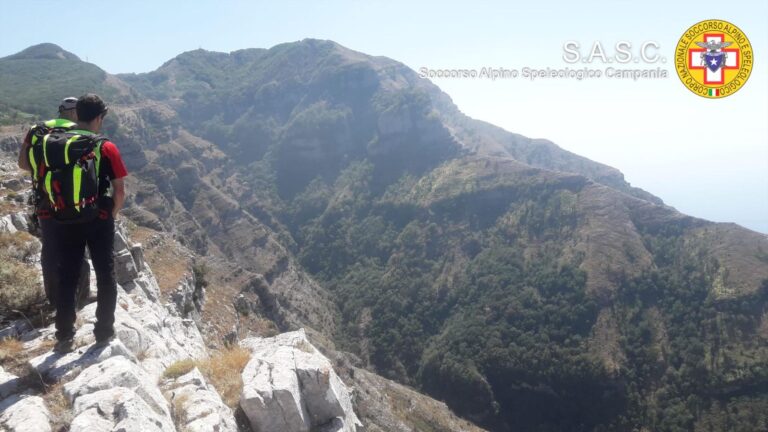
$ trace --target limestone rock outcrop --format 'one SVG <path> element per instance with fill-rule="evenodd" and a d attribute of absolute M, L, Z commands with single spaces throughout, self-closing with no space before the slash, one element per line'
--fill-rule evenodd
<path fill-rule="evenodd" d="M 32 378 L 38 377 L 43 388 L 28 388 L 29 382 L 0 368 L 0 431 L 49 431 L 59 427 L 48 406 L 50 386 L 59 383 L 62 400 L 70 432 L 151 431 L 235 432 L 239 430 L 233 413 L 197 368 L 177 378 L 163 378 L 164 371 L 179 360 L 206 360 L 208 353 L 197 324 L 204 297 L 192 274 L 183 279 L 165 304 L 154 274 L 144 259 L 140 245 L 132 244 L 119 229 L 115 239 L 116 270 L 118 283 L 118 295 L 115 316 L 115 339 L 101 346 L 95 343 L 93 332 L 97 303 L 90 303 L 79 311 L 73 352 L 60 354 L 48 349 L 54 340 L 54 326 L 34 329 L 14 324 L 7 334 L 24 340 L 24 352 L 38 352 L 26 361 Z M 329 360 L 310 344 L 303 329 L 269 338 L 249 338 L 240 343 L 253 354 L 242 375 L 244 383 L 241 406 L 255 431 L 319 431 L 355 432 L 362 426 L 353 409 L 350 392 L 333 369 Z M 5 231 L 21 229 L 8 216 Z M 96 285 L 91 273 L 91 288 Z"/>
<path fill-rule="evenodd" d="M 330 363 L 308 340 L 303 329 L 298 331 L 285 333 L 271 338 L 251 338 L 241 341 L 240 345 L 250 350 L 253 356 L 242 373 L 243 389 L 240 405 L 250 422 L 253 429 L 262 432 L 307 432 L 317 430 L 326 430 L 354 432 L 362 425 L 353 410 L 350 392 L 338 376 Z"/>
<path fill-rule="evenodd" d="M 237 432 L 238 430 L 232 411 L 223 402 L 220 396 L 212 386 L 208 385 L 198 369 L 194 368 L 193 370 L 184 375 L 163 384 L 164 393 L 170 402 L 177 421 L 183 430 L 189 432 L 205 432 L 209 431 L 226 432 Z"/>

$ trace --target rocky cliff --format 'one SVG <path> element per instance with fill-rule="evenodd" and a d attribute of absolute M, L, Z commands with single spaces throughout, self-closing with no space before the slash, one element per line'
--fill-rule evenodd
<path fill-rule="evenodd" d="M 12 432 L 79 431 L 241 431 L 351 432 L 367 430 L 412 430 L 412 421 L 393 414 L 386 401 L 373 401 L 359 394 L 359 382 L 349 378 L 353 366 L 342 367 L 349 386 L 337 375 L 334 365 L 310 343 L 303 329 L 270 337 L 232 338 L 233 346 L 217 350 L 208 347 L 199 329 L 205 307 L 205 289 L 197 278 L 204 276 L 187 267 L 175 288 L 164 293 L 145 257 L 145 247 L 126 238 L 124 223 L 115 235 L 116 278 L 119 286 L 115 319 L 116 338 L 107 345 L 97 348 L 92 334 L 96 305 L 95 276 L 91 273 L 86 303 L 78 312 L 74 351 L 64 355 L 52 352 L 54 328 L 25 318 L 10 322 L 5 318 L 0 334 L 0 430 Z M 22 239 L 12 245 L 32 252 L 21 264 L 37 269 L 36 282 L 26 288 L 40 290 L 39 240 L 29 235 L 30 223 L 20 199 L 11 199 L 0 220 L 0 236 Z M 5 155 L 2 159 L 1 193 L 27 196 L 29 184 Z M 435 403 L 428 414 L 437 418 L 435 424 L 454 430 L 473 430 L 452 417 L 445 406 Z M 376 406 L 387 428 L 381 429 L 373 422 L 365 425 L 355 413 L 355 403 Z M 366 393 L 375 392 L 379 398 L 387 397 L 375 389 L 383 385 L 383 379 L 367 377 Z M 227 386 L 222 395 L 206 376 Z M 409 404 L 415 399 L 429 399 L 412 392 Z M 47 311 L 39 311 L 44 321 L 51 321 Z M 6 285 L 3 278 L 3 293 L 16 288 Z"/>
<path fill-rule="evenodd" d="M 176 377 L 168 377 L 168 370 L 185 361 L 204 361 L 209 358 L 208 350 L 194 321 L 180 316 L 184 311 L 172 303 L 162 304 L 160 290 L 151 270 L 136 252 L 141 250 L 141 245 L 131 245 L 119 231 L 116 235 L 116 259 L 119 291 L 115 325 L 117 337 L 107 346 L 95 348 L 92 334 L 96 304 L 92 303 L 79 310 L 75 352 L 63 355 L 50 351 L 54 329 L 50 326 L 8 336 L 24 341 L 13 364 L 28 356 L 27 369 L 14 365 L 19 377 L 9 371 L 1 370 L 0 426 L 9 431 L 49 431 L 67 427 L 71 431 L 169 431 L 178 430 L 201 431 L 238 431 L 232 408 L 226 406 L 217 392 L 196 367 Z M 239 342 L 249 350 L 250 358 L 243 371 L 243 391 L 240 404 L 252 427 L 260 431 L 312 430 L 355 431 L 361 425 L 354 412 L 349 391 L 336 374 L 328 360 L 313 347 L 300 331 L 268 339 L 249 338 Z M 4 224 L 5 232 L 10 233 L 23 226 Z M 3 222 L 23 219 L 23 215 L 5 218 Z"/>

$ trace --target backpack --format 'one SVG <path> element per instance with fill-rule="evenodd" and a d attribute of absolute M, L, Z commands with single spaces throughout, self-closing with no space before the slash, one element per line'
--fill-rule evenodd
<path fill-rule="evenodd" d="M 74 122 L 58 119 L 36 125 L 32 129 L 30 155 L 29 159 L 32 167 L 37 199 L 38 214 L 42 217 L 49 216 L 61 223 L 83 223 L 95 219 L 98 215 L 100 146 L 108 138 L 85 131 L 76 130 Z"/>

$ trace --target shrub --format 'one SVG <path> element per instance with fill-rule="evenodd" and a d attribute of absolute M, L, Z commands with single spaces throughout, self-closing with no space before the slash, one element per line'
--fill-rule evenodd
<path fill-rule="evenodd" d="M 168 366 L 168 368 L 164 371 L 163 376 L 164 378 L 175 379 L 188 373 L 196 367 L 196 362 L 191 359 L 183 359 L 185 360 L 178 361 Z"/>
<path fill-rule="evenodd" d="M 41 245 L 33 236 L 25 232 L 18 231 L 14 233 L 0 233 L 0 254 L 4 259 L 11 258 L 18 261 L 29 261 L 35 255 L 40 252 Z"/>
<path fill-rule="evenodd" d="M 30 266 L 7 258 L 4 254 L 0 253 L 0 315 L 7 317 L 12 317 L 19 314 L 28 315 L 39 310 L 45 301 L 45 294 L 37 271 Z"/>

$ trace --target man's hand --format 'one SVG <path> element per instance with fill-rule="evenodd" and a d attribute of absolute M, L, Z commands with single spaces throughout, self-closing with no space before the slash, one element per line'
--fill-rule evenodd
<path fill-rule="evenodd" d="M 31 145 L 30 140 L 30 134 L 28 133 L 21 147 L 18 157 L 18 166 L 23 170 L 27 171 L 31 173 L 32 172 L 32 168 L 29 161 L 29 149 Z"/>

